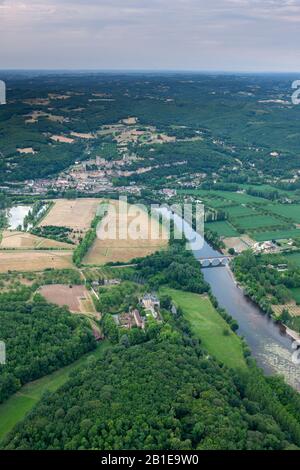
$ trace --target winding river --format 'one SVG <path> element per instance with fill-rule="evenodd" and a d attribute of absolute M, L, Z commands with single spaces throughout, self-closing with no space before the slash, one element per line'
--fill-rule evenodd
<path fill-rule="evenodd" d="M 292 360 L 293 349 L 292 348 L 292 340 L 285 332 L 283 328 L 268 317 L 249 299 L 245 296 L 242 290 L 237 285 L 229 266 L 224 267 L 214 267 L 203 269 L 203 274 L 206 281 L 210 284 L 212 292 L 217 299 L 221 307 L 225 308 L 232 317 L 237 320 L 239 327 L 238 333 L 245 338 L 259 366 L 268 374 L 278 373 L 284 376 L 287 382 L 295 388 L 300 391 L 300 365 L 296 365 Z M 180 217 L 173 214 L 174 223 L 179 227 L 183 227 L 187 239 L 193 242 L 193 253 L 197 259 L 204 257 L 216 257 L 221 256 L 219 252 L 215 250 Z M 165 217 L 169 218 L 170 214 L 166 209 L 159 210 Z"/>

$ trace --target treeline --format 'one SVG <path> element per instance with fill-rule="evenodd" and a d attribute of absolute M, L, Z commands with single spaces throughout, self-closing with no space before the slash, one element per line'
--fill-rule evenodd
<path fill-rule="evenodd" d="M 0 402 L 2 402 L 28 382 L 35 380 L 77 360 L 80 356 L 96 347 L 96 343 L 89 324 L 83 319 L 70 313 L 65 309 L 48 304 L 41 296 L 37 295 L 31 300 L 32 290 L 28 288 L 23 288 L 16 291 L 0 294 L 0 337 L 6 346 L 6 364 L 0 366 Z"/>
<path fill-rule="evenodd" d="M 0 210 L 2 210 L 8 207 L 10 201 L 9 200 L 8 196 L 4 193 L 0 192 Z"/>
<path fill-rule="evenodd" d="M 271 316 L 273 315 L 272 305 L 281 305 L 286 304 L 293 299 L 290 288 L 300 287 L 300 269 L 295 266 L 290 266 L 283 272 L 277 269 L 280 264 L 286 263 L 286 259 L 275 255 L 254 255 L 251 251 L 247 251 L 234 259 L 232 266 L 234 272 L 237 280 L 243 285 L 245 294 L 258 304 L 265 313 Z M 284 323 L 291 324 L 292 320 L 287 311 L 283 311 L 280 318 Z M 298 322 L 293 322 L 294 327 Z"/>
<path fill-rule="evenodd" d="M 36 226 L 46 213 L 53 204 L 53 202 L 49 201 L 37 200 L 34 204 L 32 208 L 29 212 L 27 216 L 25 216 L 23 223 L 24 229 L 26 230 L 29 226 L 34 227 Z"/>
<path fill-rule="evenodd" d="M 209 285 L 205 282 L 201 272 L 199 263 L 194 257 L 191 251 L 185 249 L 185 240 L 179 241 L 175 240 L 171 245 L 168 250 L 155 253 L 141 260 L 138 260 L 137 271 L 140 276 L 146 280 L 152 290 L 158 290 L 160 286 L 167 285 L 172 288 L 193 292 L 201 294 L 209 291 Z"/>
<path fill-rule="evenodd" d="M 5 193 L 0 192 L 0 229 L 5 228 L 7 225 L 7 217 L 5 211 L 5 209 L 9 206 L 10 202 L 9 199 Z M 1 167 L 0 169 L 0 174 L 1 172 Z"/>
<path fill-rule="evenodd" d="M 83 259 L 86 255 L 96 239 L 97 235 L 97 227 L 100 222 L 102 218 L 103 217 L 97 215 L 92 222 L 91 227 L 88 231 L 83 239 L 74 251 L 73 254 L 73 261 L 76 266 L 79 267 L 81 266 Z"/>
<path fill-rule="evenodd" d="M 58 226 L 54 226 L 48 225 L 50 226 L 46 226 L 36 227 L 30 231 L 32 232 L 31 233 L 37 236 L 39 236 L 52 239 L 61 242 L 74 244 L 74 243 L 70 238 L 71 233 L 72 235 L 72 229 L 68 228 L 69 227 Z"/>
<path fill-rule="evenodd" d="M 205 228 L 205 240 L 216 250 L 220 250 L 226 247 L 224 243 L 221 239 L 218 233 L 209 229 Z"/>
<path fill-rule="evenodd" d="M 99 301 L 97 301 L 98 310 L 102 312 L 113 313 L 121 313 L 125 311 L 128 311 L 129 307 L 136 307 L 138 303 L 138 297 L 139 293 L 137 285 L 131 282 L 124 282 L 117 286 L 113 286 L 108 289 L 104 287 L 99 289 Z"/>

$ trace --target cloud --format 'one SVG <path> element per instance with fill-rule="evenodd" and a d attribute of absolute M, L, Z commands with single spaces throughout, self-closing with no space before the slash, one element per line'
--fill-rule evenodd
<path fill-rule="evenodd" d="M 300 0 L 209 0 L 123 0 L 0 0 L 0 43 L 7 45 L 0 49 L 0 68 L 18 67 L 124 68 L 227 69 L 245 69 L 296 70 L 298 56 L 297 41 L 300 19 Z"/>

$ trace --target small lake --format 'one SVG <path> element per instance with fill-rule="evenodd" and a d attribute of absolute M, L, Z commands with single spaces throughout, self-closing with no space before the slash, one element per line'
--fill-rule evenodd
<path fill-rule="evenodd" d="M 9 230 L 16 230 L 20 225 L 23 229 L 23 223 L 25 218 L 28 214 L 32 208 L 32 206 L 17 205 L 7 210 L 8 226 Z"/>

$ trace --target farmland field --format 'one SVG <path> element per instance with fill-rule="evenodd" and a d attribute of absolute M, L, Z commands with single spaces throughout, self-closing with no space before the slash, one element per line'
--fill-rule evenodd
<path fill-rule="evenodd" d="M 274 312 L 276 316 L 280 316 L 282 314 L 283 310 L 288 310 L 290 315 L 297 318 L 300 317 L 300 306 L 297 306 L 295 297 L 300 293 L 300 291 L 293 293 L 293 289 L 291 289 L 291 290 L 294 300 L 293 300 L 286 304 L 280 304 L 272 305 L 272 309 Z"/>
<path fill-rule="evenodd" d="M 222 209 L 226 210 L 232 206 L 232 202 L 231 201 L 227 201 L 221 198 L 217 197 L 211 197 L 205 196 L 203 199 L 204 205 L 215 209 Z"/>
<path fill-rule="evenodd" d="M 107 227 L 115 222 L 115 216 L 113 212 L 109 213 L 102 221 L 101 227 L 103 238 L 97 238 L 84 260 L 84 264 L 90 265 L 105 264 L 109 262 L 128 262 L 133 259 L 146 256 L 159 250 L 166 247 L 168 243 L 167 233 L 164 227 L 160 225 L 156 219 L 151 219 L 149 215 L 145 212 L 140 212 L 138 216 L 138 221 L 137 230 L 133 230 L 133 224 L 137 221 L 136 206 L 128 205 L 126 208 L 125 203 L 111 202 L 116 209 L 117 218 L 116 223 L 116 233 L 109 234 L 105 233 Z M 123 240 L 122 232 L 126 234 Z M 157 237 L 153 236 L 156 232 L 159 236 Z M 132 235 L 128 232 L 132 230 Z M 125 218 L 121 216 L 125 214 Z"/>
<path fill-rule="evenodd" d="M 295 252 L 297 253 L 292 253 L 285 255 L 287 262 L 290 262 L 300 267 L 300 252 Z"/>
<path fill-rule="evenodd" d="M 228 201 L 228 200 L 234 202 L 238 204 L 262 204 L 260 205 L 266 204 L 267 200 L 266 199 L 255 196 L 250 195 L 243 193 L 226 191 L 212 190 L 210 193 L 222 198 Z"/>
<path fill-rule="evenodd" d="M 294 222 L 300 224 L 300 205 L 298 204 L 277 204 L 275 205 L 268 205 L 267 209 L 280 216 L 291 219 Z"/>
<path fill-rule="evenodd" d="M 216 198 L 224 201 L 224 205 L 229 203 L 242 204 L 266 204 L 268 200 L 260 197 L 249 195 L 245 193 L 241 192 L 236 192 L 216 190 L 207 190 L 195 189 L 193 190 L 180 190 L 179 193 L 184 194 L 192 195 L 196 197 L 214 199 L 212 198 Z"/>
<path fill-rule="evenodd" d="M 239 235 L 237 231 L 234 227 L 233 227 L 226 221 L 218 221 L 214 222 L 210 222 L 205 224 L 205 228 L 212 231 L 216 232 L 219 236 L 230 237 L 235 237 Z"/>
<path fill-rule="evenodd" d="M 258 215 L 254 216 L 248 217 L 243 217 L 235 219 L 232 220 L 232 223 L 236 226 L 240 227 L 241 229 L 248 230 L 252 230 L 271 227 L 276 227 L 283 225 L 283 222 L 282 222 L 274 217 L 265 215 Z"/>
<path fill-rule="evenodd" d="M 246 235 L 245 235 L 241 237 L 234 237 L 224 238 L 223 241 L 228 251 L 231 248 L 235 249 L 236 252 L 240 253 L 246 250 L 247 250 L 251 249 L 255 242 L 250 238 Z"/>
<path fill-rule="evenodd" d="M 241 341 L 239 337 L 231 331 L 229 326 L 213 307 L 208 297 L 172 289 L 163 288 L 162 292 L 170 295 L 176 304 L 182 308 L 184 316 L 189 323 L 194 334 L 201 339 L 203 345 L 209 353 L 215 356 L 219 361 L 224 362 L 227 366 L 237 368 L 244 368 L 245 366 Z M 225 329 L 229 334 L 224 334 Z"/>
<path fill-rule="evenodd" d="M 37 249 L 50 248 L 65 249 L 72 250 L 72 245 L 36 236 L 26 232 L 10 231 L 4 231 L 2 235 L 2 239 L 0 243 L 0 249 Z"/>
<path fill-rule="evenodd" d="M 216 190 L 212 190 L 208 192 L 210 196 L 214 195 L 225 200 L 226 201 L 231 201 L 232 203 L 241 204 L 266 204 L 268 200 L 257 196 L 252 196 L 248 194 L 242 192 L 220 191 Z"/>
<path fill-rule="evenodd" d="M 67 306 L 71 312 L 80 313 L 95 313 L 95 308 L 93 302 L 89 293 L 86 287 L 78 285 L 70 287 L 69 285 L 52 284 L 50 285 L 46 285 L 40 288 L 39 293 L 45 297 L 48 302 L 56 304 L 60 306 Z"/>
<path fill-rule="evenodd" d="M 300 288 L 294 288 L 290 289 L 292 293 L 293 297 L 297 304 L 299 303 L 300 305 Z"/>
<path fill-rule="evenodd" d="M 46 226 L 59 226 L 71 228 L 71 229 L 81 231 L 87 231 L 90 227 L 92 221 L 96 214 L 97 208 L 102 200 L 98 199 L 82 199 L 70 200 L 63 199 L 59 200 L 56 200 L 54 205 L 50 211 L 40 224 L 41 227 Z"/>
<path fill-rule="evenodd" d="M 234 206 L 228 207 L 225 209 L 228 214 L 230 218 L 243 217 L 255 215 L 258 213 L 251 207 L 249 207 L 241 205 L 242 206 Z"/>
<path fill-rule="evenodd" d="M 57 251 L 53 250 L 49 251 L 24 251 L 18 250 L 12 251 L 8 250 L 0 253 L 0 272 L 3 273 L 10 271 L 28 272 L 33 271 L 41 271 L 49 268 L 58 269 L 73 268 L 72 257 L 73 252 L 65 250 Z"/>
<path fill-rule="evenodd" d="M 252 232 L 252 236 L 255 240 L 259 242 L 262 241 L 271 240 L 275 239 L 276 240 L 294 238 L 300 238 L 300 230 L 296 229 L 288 229 L 286 230 L 277 230 L 257 232 Z"/>

